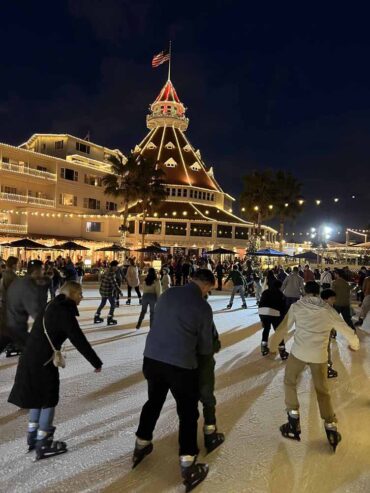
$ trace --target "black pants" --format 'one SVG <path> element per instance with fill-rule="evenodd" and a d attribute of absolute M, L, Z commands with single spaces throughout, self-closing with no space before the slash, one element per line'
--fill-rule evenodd
<path fill-rule="evenodd" d="M 220 291 L 222 290 L 222 285 L 223 277 L 217 277 L 217 284 L 218 282 L 217 290 L 221 290 Z"/>
<path fill-rule="evenodd" d="M 354 330 L 355 330 L 351 317 L 351 309 L 349 305 L 347 306 L 342 306 L 334 305 L 335 310 L 339 313 L 337 314 L 341 314 L 345 322 Z"/>
<path fill-rule="evenodd" d="M 134 288 L 136 292 L 139 299 L 141 299 L 141 293 L 139 288 L 138 286 Z M 128 299 L 132 299 L 131 298 L 132 287 L 128 285 L 128 289 L 127 287 L 128 293 Z"/>
<path fill-rule="evenodd" d="M 213 356 L 205 355 L 198 356 L 199 374 L 199 399 L 203 406 L 204 425 L 216 425 L 216 399 L 214 394 L 215 380 L 215 375 L 214 371 L 215 367 L 215 360 Z"/>
<path fill-rule="evenodd" d="M 199 451 L 197 444 L 197 423 L 199 415 L 198 408 L 198 369 L 191 370 L 182 368 L 157 361 L 144 357 L 143 370 L 144 375 L 148 383 L 148 400 L 144 405 L 141 413 L 139 426 L 136 435 L 143 440 L 152 440 L 153 436 L 153 432 L 166 398 L 168 391 L 170 390 L 176 402 L 177 412 L 179 419 L 179 444 L 180 446 L 179 455 L 197 455 Z"/>
<path fill-rule="evenodd" d="M 263 329 L 262 336 L 262 342 L 268 342 L 269 335 L 271 327 L 271 325 L 275 331 L 282 320 L 282 317 L 278 316 L 264 315 L 260 315 L 260 317 Z M 279 345 L 281 346 L 284 345 L 284 340 L 282 340 Z"/>
<path fill-rule="evenodd" d="M 108 300 L 110 304 L 109 316 L 113 316 L 114 315 L 115 303 L 115 296 L 112 295 L 108 297 L 102 296 L 101 298 L 101 302 L 96 312 L 99 316 L 102 310 L 105 306 Z"/>

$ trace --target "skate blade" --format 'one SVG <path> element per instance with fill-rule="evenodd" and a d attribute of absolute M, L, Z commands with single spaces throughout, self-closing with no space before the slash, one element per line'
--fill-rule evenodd
<path fill-rule="evenodd" d="M 135 469 L 143 460 L 143 459 L 153 451 L 153 446 L 151 443 L 147 448 L 143 454 L 135 458 L 135 455 L 133 458 L 133 462 L 132 469 Z"/>
<path fill-rule="evenodd" d="M 225 439 L 225 437 L 223 437 L 223 439 L 208 447 L 206 447 L 207 452 L 206 455 L 209 455 L 211 453 L 224 443 Z"/>
<path fill-rule="evenodd" d="M 286 433 L 282 428 L 284 427 L 280 427 L 280 431 L 283 437 L 286 438 L 297 441 L 301 441 L 300 436 L 300 434 Z"/>
<path fill-rule="evenodd" d="M 209 471 L 208 467 L 207 469 L 203 475 L 194 482 L 189 482 L 185 480 L 183 483 L 186 489 L 185 488 L 186 493 L 188 493 L 197 487 L 200 483 L 204 481 L 204 480 L 207 476 Z"/>
<path fill-rule="evenodd" d="M 332 446 L 333 453 L 337 452 L 336 451 L 336 449 L 339 443 L 341 442 L 342 438 L 340 434 L 338 432 L 338 439 L 337 443 L 333 443 L 330 441 L 329 441 L 331 448 Z"/>
<path fill-rule="evenodd" d="M 328 374 L 327 378 L 330 379 L 335 378 L 339 377 L 338 376 L 337 372 L 336 374 Z"/>
<path fill-rule="evenodd" d="M 61 455 L 67 452 L 68 450 L 67 448 L 59 451 L 47 454 L 47 453 L 40 457 L 37 457 L 37 455 L 34 459 L 34 462 L 37 462 L 46 459 L 56 456 Z"/>

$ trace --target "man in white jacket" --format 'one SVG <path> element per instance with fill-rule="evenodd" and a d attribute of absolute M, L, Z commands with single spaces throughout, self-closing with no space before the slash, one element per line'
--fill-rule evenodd
<path fill-rule="evenodd" d="M 270 339 L 270 353 L 276 352 L 280 341 L 286 338 L 288 331 L 295 325 L 294 340 L 286 368 L 284 381 L 285 391 L 285 402 L 288 415 L 288 422 L 280 427 L 283 437 L 300 440 L 299 402 L 297 395 L 297 384 L 299 377 L 306 365 L 310 366 L 311 373 L 317 396 L 321 416 L 325 423 L 325 429 L 330 444 L 334 451 L 341 438 L 336 425 L 337 420 L 332 405 L 327 382 L 327 348 L 330 332 L 333 327 L 348 340 L 350 349 L 359 350 L 359 340 L 357 336 L 337 313 L 319 297 L 320 285 L 314 281 L 308 281 L 305 286 L 305 296 L 290 307 L 288 312 L 284 319 Z"/>

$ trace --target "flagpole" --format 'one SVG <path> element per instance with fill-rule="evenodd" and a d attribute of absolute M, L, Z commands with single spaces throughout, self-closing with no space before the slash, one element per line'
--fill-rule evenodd
<path fill-rule="evenodd" d="M 173 42 L 169 41 L 169 58 L 168 75 L 168 81 L 170 80 L 171 70 L 171 65 L 172 51 L 171 53 L 172 49 L 172 43 Z"/>

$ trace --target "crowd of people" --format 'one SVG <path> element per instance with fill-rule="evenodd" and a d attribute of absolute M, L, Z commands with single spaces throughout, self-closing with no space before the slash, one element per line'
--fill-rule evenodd
<path fill-rule="evenodd" d="M 353 351 L 359 350 L 359 340 L 356 334 L 357 328 L 370 322 L 370 271 L 363 266 L 356 275 L 348 269 L 311 269 L 309 265 L 284 269 L 283 265 L 264 270 L 247 259 L 214 263 L 210 258 L 168 257 L 158 273 L 151 266 L 143 276 L 134 258 L 126 259 L 121 266 L 116 260 L 109 263 L 101 277 L 99 289 L 101 300 L 94 317 L 94 323 L 103 323 L 102 310 L 109 301 L 108 326 L 117 324 L 114 314 L 126 285 L 127 293 L 126 305 L 131 305 L 133 289 L 142 308 L 135 329 L 140 329 L 149 307 L 149 330 L 144 351 L 143 373 L 148 385 L 148 399 L 141 411 L 133 455 L 133 468 L 153 451 L 153 433 L 168 392 L 173 394 L 179 419 L 179 457 L 181 475 L 187 492 L 197 486 L 208 475 L 208 465 L 196 462 L 199 451 L 197 440 L 198 402 L 202 402 L 204 444 L 208 453 L 224 443 L 225 435 L 218 430 L 216 422 L 215 373 L 215 354 L 222 348 L 208 300 L 214 290 L 222 291 L 226 284 L 232 295 L 225 310 L 231 310 L 236 295 L 241 296 L 241 309 L 247 309 L 247 298 L 254 297 L 262 328 L 261 353 L 264 357 L 277 353 L 286 363 L 284 383 L 288 421 L 279 428 L 285 438 L 300 440 L 301 433 L 297 384 L 300 375 L 306 366 L 310 368 L 320 410 L 328 440 L 334 451 L 341 439 L 337 426 L 337 419 L 332 406 L 327 380 L 338 375 L 333 368 L 330 344 L 339 331 L 347 340 Z M 77 321 L 78 306 L 82 299 L 83 265 L 75 264 L 69 259 L 47 260 L 44 265 L 40 260 L 29 261 L 25 276 L 18 276 L 19 260 L 10 256 L 1 270 L 0 291 L 0 353 L 5 349 L 8 355 L 21 353 L 9 402 L 29 411 L 27 438 L 29 450 L 35 450 L 37 460 L 65 453 L 68 444 L 54 439 L 55 427 L 53 421 L 59 398 L 59 368 L 66 365 L 61 349 L 67 338 L 99 373 L 104 365 L 86 338 Z M 361 304 L 356 323 L 352 320 L 352 305 L 355 298 Z M 295 331 L 290 355 L 286 349 L 285 341 L 293 327 Z M 29 318 L 34 321 L 29 332 Z M 275 333 L 270 337 L 271 327 Z"/>

